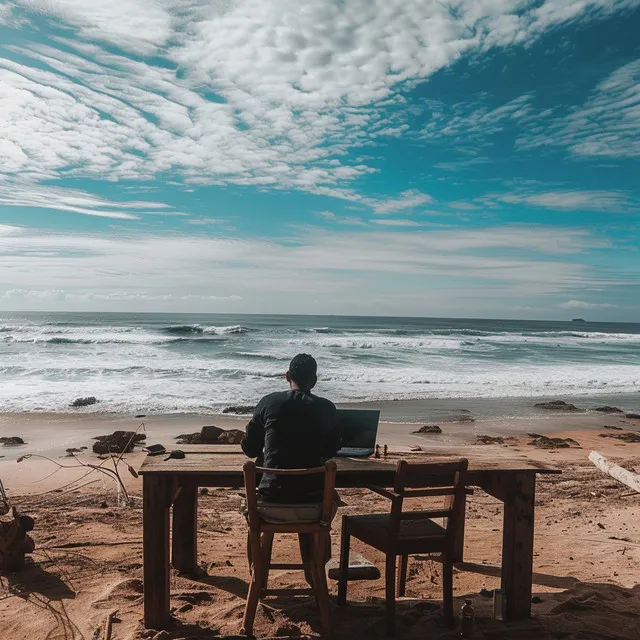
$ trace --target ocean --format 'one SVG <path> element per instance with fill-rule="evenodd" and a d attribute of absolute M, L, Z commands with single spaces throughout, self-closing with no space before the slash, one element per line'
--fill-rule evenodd
<path fill-rule="evenodd" d="M 640 324 L 366 317 L 187 314 L 55 313 L 3 313 L 0 317 L 0 412 L 65 412 L 77 396 L 97 396 L 99 403 L 82 411 L 128 414 L 215 413 L 230 405 L 253 404 L 265 393 L 284 388 L 281 380 L 291 357 L 300 352 L 312 353 L 320 363 L 317 392 L 339 402 L 357 402 L 439 398 L 516 398 L 637 393 L 640 389 Z"/>

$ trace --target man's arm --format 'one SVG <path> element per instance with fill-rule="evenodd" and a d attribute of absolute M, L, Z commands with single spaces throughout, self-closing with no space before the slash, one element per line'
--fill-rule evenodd
<path fill-rule="evenodd" d="M 334 405 L 331 405 L 328 418 L 329 418 L 327 431 L 323 446 L 323 457 L 327 459 L 332 458 L 340 449 L 342 445 L 342 436 L 338 419 L 337 411 Z"/>
<path fill-rule="evenodd" d="M 248 457 L 255 458 L 259 457 L 263 452 L 265 436 L 265 428 L 263 414 L 264 404 L 260 401 L 252 418 L 246 426 L 245 431 L 245 436 L 241 442 L 241 447 L 243 451 Z"/>

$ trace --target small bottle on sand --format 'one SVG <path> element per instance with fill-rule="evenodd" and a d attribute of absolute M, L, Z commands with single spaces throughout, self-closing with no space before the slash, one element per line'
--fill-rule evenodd
<path fill-rule="evenodd" d="M 383 447 L 383 457 L 385 457 L 386 458 L 388 454 L 388 446 L 385 444 Z"/>
<path fill-rule="evenodd" d="M 469 638 L 473 637 L 475 624 L 475 612 L 470 599 L 465 599 L 465 603 L 461 610 L 461 616 L 460 637 L 465 638 Z"/>
<path fill-rule="evenodd" d="M 377 443 L 375 446 L 375 449 L 374 458 L 380 458 L 380 447 Z"/>

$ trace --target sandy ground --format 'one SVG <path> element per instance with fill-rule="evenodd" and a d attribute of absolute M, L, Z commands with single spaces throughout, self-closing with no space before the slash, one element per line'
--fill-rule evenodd
<path fill-rule="evenodd" d="M 597 470 L 586 459 L 593 448 L 629 469 L 640 473 L 640 445 L 600 436 L 621 433 L 603 426 L 621 426 L 625 431 L 640 433 L 640 422 L 617 416 L 567 415 L 543 422 L 530 419 L 510 422 L 442 423 L 443 435 L 423 436 L 412 434 L 414 426 L 405 424 L 382 424 L 379 441 L 400 452 L 415 443 L 427 451 L 453 450 L 468 457 L 509 458 L 524 456 L 553 464 L 563 471 L 562 475 L 540 477 L 537 488 L 534 592 L 537 597 L 531 621 L 504 624 L 491 619 L 492 602 L 479 592 L 499 585 L 502 509 L 500 502 L 478 490 L 468 499 L 465 562 L 456 569 L 454 580 L 458 611 L 465 597 L 472 597 L 477 618 L 476 638 L 517 639 L 640 639 L 640 496 Z M 238 634 L 249 576 L 245 554 L 246 525 L 239 511 L 242 490 L 213 490 L 200 497 L 199 528 L 199 556 L 204 575 L 196 580 L 173 574 L 171 604 L 176 625 L 167 635 L 142 629 L 142 543 L 140 482 L 124 471 L 127 487 L 134 499 L 133 507 L 119 506 L 113 483 L 93 473 L 78 481 L 86 469 L 55 470 L 53 463 L 33 458 L 16 464 L 17 457 L 30 449 L 27 445 L 0 462 L 0 473 L 13 503 L 36 518 L 36 550 L 23 573 L 0 576 L 0 638 L 14 640 L 100 640 L 107 613 L 118 610 L 111 640 L 211 638 Z M 407 596 L 399 605 L 399 638 L 455 638 L 440 622 L 441 574 L 437 559 L 425 556 L 411 558 Z M 384 638 L 382 580 L 350 583 L 348 608 L 333 608 L 336 638 Z M 255 632 L 260 637 L 301 637 L 319 634 L 319 625 L 312 597 L 269 597 L 260 605 Z M 387 510 L 388 504 L 363 490 L 344 490 L 342 513 L 361 513 Z M 64 418 L 56 425 L 40 416 L 28 432 L 50 437 L 52 428 L 68 434 L 65 445 L 90 444 L 84 423 L 80 437 Z M 531 447 L 526 432 L 543 432 L 575 439 L 581 447 L 548 450 Z M 162 441 L 171 446 L 171 436 L 204 424 L 195 416 L 192 422 L 151 424 L 149 442 Z M 297 571 L 273 571 L 272 586 L 303 587 L 303 578 Z M 297 541 L 284 536 L 275 545 L 275 557 L 287 561 L 297 560 Z M 472 445 L 477 434 L 512 435 L 503 445 Z M 89 427 L 97 434 L 126 426 L 111 417 Z M 382 557 L 373 550 L 354 542 L 354 548 L 382 567 Z M 136 469 L 141 464 L 144 454 L 134 453 L 124 457 Z M 339 543 L 339 517 L 333 535 L 334 556 Z M 73 459 L 55 457 L 60 464 L 71 464 Z M 95 464 L 97 458 L 88 455 L 81 460 Z"/>

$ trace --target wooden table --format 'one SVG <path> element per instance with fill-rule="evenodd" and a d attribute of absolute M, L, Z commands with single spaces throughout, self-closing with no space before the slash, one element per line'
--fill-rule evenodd
<path fill-rule="evenodd" d="M 197 499 L 199 487 L 243 487 L 242 467 L 246 459 L 237 445 L 181 445 L 186 459 L 163 460 L 165 456 L 147 456 L 139 471 L 143 476 L 144 623 L 146 628 L 163 629 L 168 626 L 170 615 L 170 511 L 173 506 L 172 565 L 181 572 L 193 573 L 197 566 Z M 467 484 L 479 487 L 504 503 L 501 585 L 505 593 L 507 605 L 506 616 L 510 620 L 528 618 L 531 612 L 534 532 L 535 487 L 536 475 L 560 472 L 541 464 L 522 459 L 491 461 L 470 459 Z M 339 458 L 336 484 L 338 488 L 393 485 L 395 463 L 369 459 L 360 460 Z M 447 457 L 455 457 L 455 452 L 449 452 Z M 462 561 L 461 550 L 456 561 Z"/>

